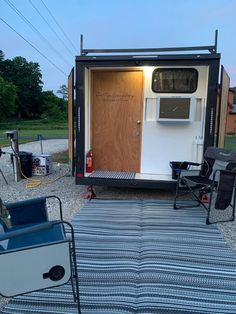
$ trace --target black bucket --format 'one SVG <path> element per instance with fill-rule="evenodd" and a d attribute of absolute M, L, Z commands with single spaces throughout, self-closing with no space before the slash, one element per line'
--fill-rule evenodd
<path fill-rule="evenodd" d="M 19 158 L 21 166 L 21 178 L 25 178 L 25 177 L 29 178 L 32 177 L 32 153 L 21 151 L 19 153 Z M 11 154 L 11 160 L 13 163 L 13 154 Z M 14 167 L 14 164 L 13 165 Z"/>
<path fill-rule="evenodd" d="M 19 153 L 19 157 L 21 165 L 21 172 L 25 175 L 23 176 L 21 173 L 21 178 L 25 178 L 24 177 L 25 176 L 29 178 L 32 177 L 32 153 L 21 151 Z"/>
<path fill-rule="evenodd" d="M 172 161 L 170 162 L 170 166 L 172 169 L 172 179 L 178 179 L 178 176 L 181 170 L 187 170 L 188 168 L 188 163 L 181 161 Z"/>

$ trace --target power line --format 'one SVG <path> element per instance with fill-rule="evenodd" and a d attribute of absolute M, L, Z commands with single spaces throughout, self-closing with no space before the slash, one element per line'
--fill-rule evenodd
<path fill-rule="evenodd" d="M 52 65 L 63 74 L 66 76 L 68 75 L 61 69 L 52 61 L 45 55 L 36 47 L 31 43 L 24 37 L 19 33 L 11 26 L 1 17 L 0 16 L 0 20 L 4 23 L 11 29 L 20 37 L 25 41 L 34 49 L 43 57 Z"/>
<path fill-rule="evenodd" d="M 55 53 L 68 65 L 71 66 L 71 64 L 67 62 L 67 61 L 52 45 L 41 33 L 23 14 L 18 10 L 10 0 L 4 0 L 15 12 L 35 33 L 37 33 L 40 38 L 49 45 L 49 46 L 54 52 Z"/>
<path fill-rule="evenodd" d="M 50 15 L 61 31 L 65 37 L 74 49 L 75 49 L 75 50 L 77 54 L 78 50 L 74 45 L 73 43 L 64 31 L 60 25 L 57 21 L 56 19 L 51 12 L 44 2 L 45 1 L 41 0 L 42 3 Z"/>
<path fill-rule="evenodd" d="M 24 16 L 10 0 L 4 0 L 15 13 L 39 36 L 43 42 L 46 42 L 53 52 L 57 54 L 68 66 L 72 66 L 53 46 L 32 23 Z"/>
<path fill-rule="evenodd" d="M 41 14 L 40 10 L 35 6 L 31 0 L 28 0 L 29 2 L 36 11 L 41 17 L 51 30 L 62 44 L 73 57 L 74 57 L 74 53 L 67 47 L 61 38 L 53 28 L 48 22 L 45 17 Z"/>

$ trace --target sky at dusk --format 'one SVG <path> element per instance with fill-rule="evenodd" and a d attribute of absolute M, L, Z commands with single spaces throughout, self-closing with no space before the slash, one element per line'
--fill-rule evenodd
<path fill-rule="evenodd" d="M 84 48 L 141 48 L 210 45 L 214 44 L 214 30 L 219 29 L 218 44 L 218 50 L 221 54 L 221 62 L 225 67 L 231 79 L 231 87 L 236 86 L 236 51 L 235 28 L 236 0 L 120 0 L 42 0 L 0 0 L 0 18 L 4 19 L 8 24 L 33 45 L 52 62 L 57 66 L 54 66 L 0 20 L 0 48 L 5 54 L 5 58 L 12 58 L 16 56 L 23 56 L 29 61 L 39 62 L 43 77 L 44 89 L 57 91 L 60 85 L 67 84 L 67 77 L 74 63 L 75 55 L 79 55 L 80 49 L 80 34 L 84 34 Z M 31 29 L 12 8 L 13 4 L 19 13 L 31 23 Z M 47 7 L 58 22 L 58 26 L 46 8 Z M 41 17 L 36 9 L 41 13 Z"/>

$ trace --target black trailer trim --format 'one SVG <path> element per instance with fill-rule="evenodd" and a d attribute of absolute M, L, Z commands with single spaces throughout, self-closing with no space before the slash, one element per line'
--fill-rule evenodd
<path fill-rule="evenodd" d="M 81 64 L 77 63 L 76 66 L 76 175 L 78 175 L 78 173 L 82 176 L 84 176 L 84 155 L 85 135 L 85 107 L 84 103 L 85 99 L 84 90 L 84 66 Z"/>
<path fill-rule="evenodd" d="M 71 91 L 72 107 L 72 131 L 71 129 L 73 142 L 72 149 L 72 157 L 71 166 L 71 170 L 73 177 L 75 174 L 75 167 L 76 163 L 75 152 L 74 137 L 75 139 L 75 127 L 77 119 L 75 120 L 76 115 L 75 108 L 74 97 L 75 99 L 75 89 L 76 91 L 75 82 L 75 72 L 74 67 L 73 67 L 68 77 L 68 80 L 71 75 L 71 83 L 72 87 Z"/>
<path fill-rule="evenodd" d="M 128 61 L 141 62 L 149 60 L 156 62 L 159 60 L 162 61 L 162 60 L 166 61 L 177 60 L 206 60 L 219 59 L 221 55 L 217 53 L 212 55 L 210 54 L 185 54 L 179 55 L 181 54 L 157 55 L 131 55 L 133 56 L 127 55 L 122 55 L 100 56 L 99 55 L 93 56 L 78 56 L 76 57 L 76 61 L 81 62 L 89 62 L 89 64 L 93 64 L 98 62 L 99 61 Z"/>
<path fill-rule="evenodd" d="M 103 186 L 118 187 L 122 187 L 145 188 L 156 189 L 165 190 L 175 190 L 176 186 L 176 181 L 170 181 L 152 180 L 134 179 L 130 180 L 126 179 L 125 180 L 119 179 L 96 178 L 82 177 L 84 178 L 76 177 L 76 184 L 79 185 L 86 185 Z"/>
<path fill-rule="evenodd" d="M 218 84 L 219 62 L 211 62 L 209 66 L 208 91 L 206 109 L 205 133 L 204 142 L 204 153 L 206 149 L 206 148 L 210 146 L 214 146 L 216 129 L 216 118 L 217 102 Z"/>

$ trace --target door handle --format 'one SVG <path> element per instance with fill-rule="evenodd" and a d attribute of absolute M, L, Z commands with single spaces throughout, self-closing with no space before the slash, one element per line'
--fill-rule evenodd
<path fill-rule="evenodd" d="M 137 120 L 136 125 L 136 133 L 135 134 L 137 137 L 140 136 L 140 131 L 141 121 L 139 120 Z"/>

